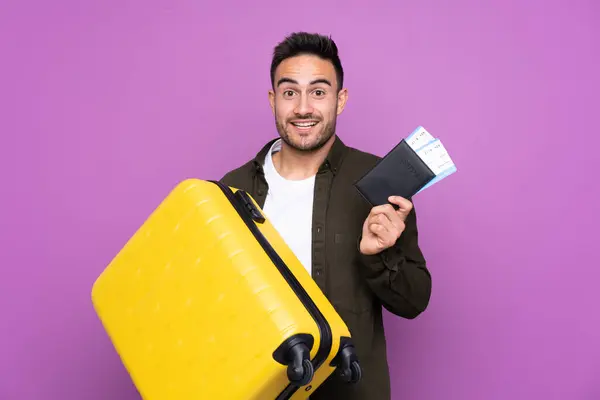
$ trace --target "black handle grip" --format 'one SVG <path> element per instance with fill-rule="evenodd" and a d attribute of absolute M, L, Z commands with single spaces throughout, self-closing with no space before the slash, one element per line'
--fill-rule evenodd
<path fill-rule="evenodd" d="M 265 223 L 265 218 L 258 208 L 257 208 L 252 200 L 248 194 L 248 193 L 242 190 L 238 190 L 235 192 L 235 196 L 240 202 L 255 222 L 260 223 Z"/>

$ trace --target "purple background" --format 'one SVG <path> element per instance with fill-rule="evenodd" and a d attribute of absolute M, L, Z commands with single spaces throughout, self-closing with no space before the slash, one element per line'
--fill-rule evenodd
<path fill-rule="evenodd" d="M 598 185 L 593 172 L 598 168 L 598 47 L 600 7 L 593 1 L 441 1 L 352 2 L 294 3 L 262 0 L 253 11 L 246 2 L 139 1 L 21 1 L 3 2 L 0 13 L 0 97 L 1 167 L 0 398 L 4 400 L 137 399 L 137 394 L 96 317 L 89 300 L 92 283 L 123 244 L 173 186 L 185 177 L 216 178 L 249 158 L 276 133 L 267 99 L 269 62 L 273 45 L 289 32 L 301 29 L 331 34 L 340 46 L 350 92 L 348 107 L 339 122 L 339 133 L 347 144 L 382 155 L 418 125 L 423 125 L 447 144 L 460 172 L 416 197 L 422 245 L 434 277 L 434 290 L 429 310 L 415 321 L 386 318 L 394 399 L 444 400 L 519 399 L 591 400 L 600 398 L 600 321 L 598 285 L 600 264 L 592 247 L 598 241 Z"/>

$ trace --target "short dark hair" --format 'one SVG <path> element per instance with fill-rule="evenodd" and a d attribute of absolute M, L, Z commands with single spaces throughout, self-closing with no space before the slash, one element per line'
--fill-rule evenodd
<path fill-rule="evenodd" d="M 280 63 L 289 58 L 305 54 L 314 55 L 322 59 L 330 61 L 333 65 L 335 69 L 338 87 L 340 91 L 343 87 L 344 73 L 338 53 L 338 49 L 335 42 L 329 37 L 317 33 L 295 32 L 288 36 L 274 48 L 270 72 L 272 86 L 274 87 L 275 72 Z"/>

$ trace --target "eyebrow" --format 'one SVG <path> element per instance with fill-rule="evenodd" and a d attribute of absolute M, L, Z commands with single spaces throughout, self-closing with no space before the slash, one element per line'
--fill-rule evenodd
<path fill-rule="evenodd" d="M 280 84 L 287 83 L 297 84 L 299 83 L 295 80 L 290 78 L 282 78 L 278 80 L 277 85 L 278 86 L 282 85 Z M 321 83 L 325 84 L 329 86 L 332 86 L 329 80 L 321 78 L 317 79 L 310 82 L 310 85 Z"/>

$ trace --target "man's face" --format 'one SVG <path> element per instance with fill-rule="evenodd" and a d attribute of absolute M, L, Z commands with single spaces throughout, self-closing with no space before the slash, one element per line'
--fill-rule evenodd
<path fill-rule="evenodd" d="M 269 98 L 275 118 L 277 130 L 282 139 L 292 148 L 303 151 L 313 151 L 319 149 L 329 141 L 335 133 L 337 116 L 343 111 L 347 97 L 347 90 L 343 89 L 338 93 L 335 69 L 330 62 L 311 55 L 303 55 L 286 59 L 277 68 L 274 81 L 275 89 L 269 92 Z"/>

